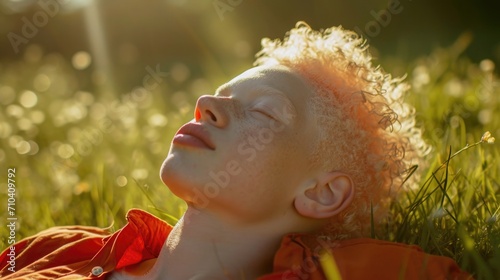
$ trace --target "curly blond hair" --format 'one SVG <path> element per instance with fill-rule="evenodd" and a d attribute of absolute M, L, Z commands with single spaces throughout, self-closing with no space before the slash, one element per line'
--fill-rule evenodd
<path fill-rule="evenodd" d="M 318 125 L 323 128 L 311 161 L 333 171 L 342 171 L 351 177 L 355 185 L 355 197 L 351 205 L 339 215 L 333 217 L 325 230 L 335 238 L 339 239 L 368 236 L 371 228 L 371 212 L 377 224 L 387 217 L 389 201 L 396 197 L 404 183 L 405 188 L 415 188 L 419 177 L 415 170 L 416 166 L 422 165 L 422 157 L 430 150 L 422 138 L 421 130 L 415 127 L 414 108 L 403 101 L 404 96 L 410 87 L 399 78 L 393 78 L 378 67 L 371 66 L 372 59 L 365 41 L 357 34 L 339 27 L 334 27 L 318 31 L 312 30 L 305 22 L 298 22 L 295 28 L 288 32 L 283 40 L 271 40 L 267 38 L 262 40 L 262 50 L 257 54 L 256 65 L 284 65 L 301 75 L 315 90 L 315 97 L 310 100 L 311 108 L 316 111 Z M 414 174 L 407 178 L 410 173 Z"/>

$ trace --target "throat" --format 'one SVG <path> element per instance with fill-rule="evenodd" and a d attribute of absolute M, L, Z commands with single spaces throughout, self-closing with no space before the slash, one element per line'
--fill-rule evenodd
<path fill-rule="evenodd" d="M 168 279 L 246 279 L 254 279 L 272 271 L 273 258 L 281 240 L 281 236 L 276 238 L 266 235 L 239 228 L 232 228 L 212 221 L 208 223 L 192 220 L 188 223 L 182 218 L 169 235 L 158 259 L 164 268 L 164 272 Z"/>

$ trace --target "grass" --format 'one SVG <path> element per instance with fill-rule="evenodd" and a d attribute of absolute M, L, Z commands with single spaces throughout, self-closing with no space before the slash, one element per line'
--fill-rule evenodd
<path fill-rule="evenodd" d="M 91 76 L 88 72 L 74 70 L 67 60 L 56 54 L 32 55 L 41 51 L 36 46 L 28 47 L 24 59 L 0 66 L 0 172 L 7 173 L 7 168 L 16 168 L 16 215 L 18 219 L 17 240 L 52 226 L 77 224 L 110 227 L 115 230 L 124 225 L 126 212 L 133 207 L 145 209 L 173 224 L 183 212 L 186 205 L 170 194 L 157 175 L 161 163 L 168 151 L 168 144 L 173 134 L 182 123 L 190 119 L 197 93 L 189 93 L 191 89 L 203 84 L 216 84 L 221 81 L 201 81 L 194 77 L 182 83 L 168 80 L 152 91 L 131 91 L 112 98 L 105 98 L 83 90 L 82 76 Z M 500 150 L 497 144 L 479 143 L 484 132 L 488 130 L 495 136 L 500 137 L 500 83 L 489 60 L 474 64 L 460 54 L 467 45 L 467 39 L 461 38 L 452 47 L 440 49 L 409 64 L 407 81 L 414 87 L 407 100 L 416 107 L 419 125 L 425 128 L 424 134 L 434 150 L 427 157 L 428 166 L 418 189 L 407 193 L 405 199 L 393 205 L 394 219 L 388 223 L 385 231 L 372 233 L 378 238 L 419 245 L 427 252 L 451 257 L 478 279 L 498 279 L 500 275 Z M 0 201 L 7 203 L 7 179 L 0 182 Z M 0 247 L 5 248 L 7 244 L 7 227 L 1 226 L 0 231 Z M 6 221 L 7 213 L 1 210 L 1 220 Z"/>

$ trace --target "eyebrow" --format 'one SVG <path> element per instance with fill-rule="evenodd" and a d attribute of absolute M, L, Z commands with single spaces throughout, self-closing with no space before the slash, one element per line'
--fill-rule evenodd
<path fill-rule="evenodd" d="M 268 96 L 277 96 L 281 99 L 287 104 L 295 111 L 296 111 L 296 109 L 294 105 L 288 97 L 288 96 L 281 91 L 277 89 L 270 86 L 265 85 L 261 85 L 261 86 L 256 87 L 255 91 L 258 92 L 262 92 L 266 94 Z"/>
<path fill-rule="evenodd" d="M 288 97 L 282 91 L 270 86 L 266 85 L 259 85 L 252 90 L 252 92 L 260 92 L 264 93 L 269 96 L 279 96 L 281 100 L 282 99 L 295 110 L 296 109 L 294 105 Z M 230 96 L 230 93 L 231 89 L 229 84 L 224 84 L 217 88 L 216 90 L 214 94 L 214 95 L 219 96 Z"/>
<path fill-rule="evenodd" d="M 288 121 L 281 118 L 281 116 L 285 116 L 287 109 L 290 110 L 289 115 L 293 116 L 297 116 L 297 110 L 295 106 L 288 96 L 280 90 L 277 89 L 271 86 L 265 85 L 260 85 L 255 87 L 253 91 L 257 93 L 261 96 L 268 96 L 272 98 L 277 98 L 280 102 L 284 104 L 283 108 L 273 108 L 274 113 L 280 116 L 276 116 L 287 124 L 288 124 Z M 279 110 L 284 110 L 283 112 L 279 112 Z"/>

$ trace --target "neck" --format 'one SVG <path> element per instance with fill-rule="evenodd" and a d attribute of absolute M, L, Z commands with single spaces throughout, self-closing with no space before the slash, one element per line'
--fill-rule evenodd
<path fill-rule="evenodd" d="M 281 228 L 274 223 L 268 225 L 264 224 L 259 226 L 252 225 L 224 223 L 208 213 L 199 211 L 189 207 L 184 216 L 173 229 L 169 236 L 155 265 L 161 265 L 161 276 L 157 279 L 204 279 L 208 277 L 212 279 L 254 279 L 267 273 L 271 272 L 274 254 L 278 248 L 284 232 L 276 230 Z"/>

